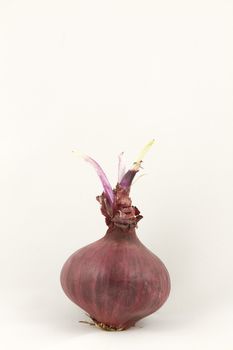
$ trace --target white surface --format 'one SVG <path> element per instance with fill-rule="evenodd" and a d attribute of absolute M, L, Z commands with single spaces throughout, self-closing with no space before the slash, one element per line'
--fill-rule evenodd
<path fill-rule="evenodd" d="M 1 174 L 0 221 L 1 349 L 57 349 L 140 349 L 145 346 L 156 349 L 217 349 L 232 350 L 232 305 L 233 185 L 233 99 L 233 2 L 229 0 L 165 1 L 133 0 L 101 1 L 75 0 L 8 1 L 0 0 L 0 41 L 1 45 L 0 66 L 0 136 Z M 117 155 L 124 149 L 130 165 L 142 146 L 153 137 L 158 141 L 145 159 L 144 168 L 148 176 L 142 178 L 133 186 L 132 199 L 145 217 L 139 224 L 138 237 L 165 262 L 172 278 L 172 291 L 169 300 L 160 311 L 140 322 L 136 328 L 120 333 L 108 333 L 77 322 L 86 316 L 66 298 L 59 285 L 59 274 L 63 263 L 73 251 L 101 237 L 107 229 L 95 198 L 102 190 L 94 170 L 71 153 L 73 148 L 80 148 L 101 163 L 114 185 L 117 178 Z"/>

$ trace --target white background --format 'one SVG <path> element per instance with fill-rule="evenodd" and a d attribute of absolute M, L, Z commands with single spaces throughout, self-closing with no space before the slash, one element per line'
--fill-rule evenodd
<path fill-rule="evenodd" d="M 145 346 L 156 349 L 215 349 L 232 350 L 233 274 L 232 252 L 233 244 L 233 41 L 233 0 L 162 1 L 140 0 L 95 1 L 61 0 L 20 1 L 0 0 L 0 152 L 1 156 L 0 227 L 1 349 L 55 349 L 140 349 Z M 103 190 L 93 169 L 73 154 L 71 150 L 78 148 L 92 156 L 103 166 L 113 185 L 117 178 L 117 155 L 124 150 L 130 166 L 140 149 L 150 138 L 156 138 L 156 143 L 144 161 L 144 172 L 148 174 L 133 185 L 132 198 L 145 217 L 139 224 L 138 235 L 142 242 L 163 260 L 171 275 L 172 291 L 168 302 L 155 314 L 139 322 L 136 327 L 125 332 L 108 333 L 78 322 L 86 319 L 84 313 L 67 299 L 60 288 L 59 277 L 61 267 L 69 255 L 79 248 L 102 237 L 107 229 L 95 198 Z"/>

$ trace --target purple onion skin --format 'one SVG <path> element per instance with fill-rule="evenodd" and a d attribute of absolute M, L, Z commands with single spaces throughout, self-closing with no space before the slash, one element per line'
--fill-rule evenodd
<path fill-rule="evenodd" d="M 135 325 L 137 321 L 153 313 L 161 307 L 168 298 L 170 290 L 170 280 L 168 272 L 166 268 L 159 258 L 143 245 L 137 236 L 134 228 L 123 230 L 117 226 L 109 227 L 104 237 L 95 242 L 80 249 L 70 256 L 64 265 L 61 272 L 61 284 L 64 291 L 70 299 L 88 313 L 93 320 L 114 329 L 127 329 Z"/>

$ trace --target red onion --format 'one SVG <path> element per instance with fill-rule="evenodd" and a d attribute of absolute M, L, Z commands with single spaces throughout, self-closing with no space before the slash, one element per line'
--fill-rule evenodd
<path fill-rule="evenodd" d="M 142 217 L 137 207 L 133 206 L 129 194 L 132 181 L 140 167 L 143 157 L 153 142 L 150 142 L 143 150 L 131 169 L 125 173 L 122 157 L 122 153 L 119 158 L 118 181 L 116 188 L 112 189 L 103 170 L 94 160 L 87 156 L 83 157 L 94 166 L 103 184 L 104 192 L 97 199 L 101 205 L 101 211 L 105 218 L 108 229 L 104 237 L 76 251 L 65 263 L 61 272 L 61 284 L 66 295 L 76 304 L 86 311 L 96 326 L 106 330 L 123 330 L 133 326 L 137 321 L 159 309 L 167 299 L 170 291 L 170 281 L 168 271 L 160 259 L 141 243 L 135 231 L 138 222 Z"/>

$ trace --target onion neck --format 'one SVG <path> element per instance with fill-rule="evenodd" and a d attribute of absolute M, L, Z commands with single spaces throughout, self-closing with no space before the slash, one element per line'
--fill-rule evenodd
<path fill-rule="evenodd" d="M 114 225 L 110 225 L 104 237 L 104 239 L 110 239 L 116 241 L 139 241 L 139 240 L 136 233 L 135 227 L 130 227 L 127 229 L 123 229 L 118 227 Z"/>

